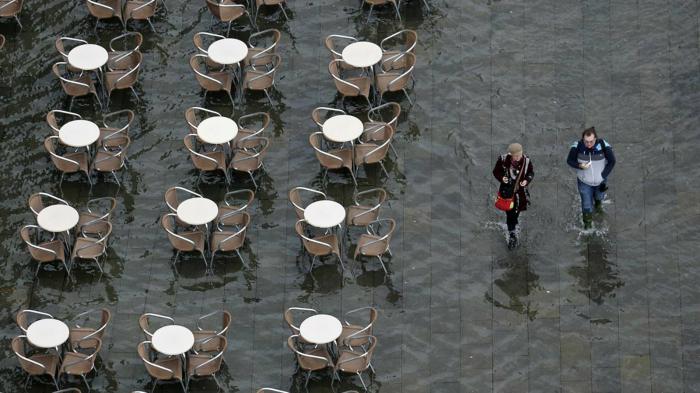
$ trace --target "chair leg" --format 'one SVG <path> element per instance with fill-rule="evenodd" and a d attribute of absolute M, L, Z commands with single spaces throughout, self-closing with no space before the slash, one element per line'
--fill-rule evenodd
<path fill-rule="evenodd" d="M 71 96 L 71 99 L 70 99 L 68 111 L 71 111 L 72 107 L 75 97 L 76 96 Z"/>
<path fill-rule="evenodd" d="M 368 15 L 366 22 L 369 22 L 372 12 L 374 5 L 372 5 L 374 4 L 370 5 L 370 7 Z"/>
<path fill-rule="evenodd" d="M 307 371 L 307 374 L 305 382 L 305 387 L 308 387 L 309 379 L 310 381 L 311 371 Z"/>
<path fill-rule="evenodd" d="M 427 0 L 423 0 L 423 2 L 427 10 L 430 12 L 431 9 L 429 4 Z"/>
<path fill-rule="evenodd" d="M 15 15 L 14 17 L 16 21 L 20 28 L 21 31 L 23 27 L 18 16 L 19 15 Z"/>
<path fill-rule="evenodd" d="M 232 21 L 229 21 L 227 31 L 226 37 L 228 37 L 230 34 L 231 25 Z"/>
<path fill-rule="evenodd" d="M 200 251 L 201 255 L 203 259 L 203 261 L 205 265 L 205 269 L 208 269 L 209 268 L 209 264 L 208 264 L 207 260 L 203 251 Z"/>
<path fill-rule="evenodd" d="M 282 3 L 278 4 L 284 15 L 286 20 L 289 20 L 288 16 L 286 12 Z"/>
<path fill-rule="evenodd" d="M 161 2 L 166 12 L 168 12 L 169 11 L 166 4 L 164 0 L 161 0 Z"/>
<path fill-rule="evenodd" d="M 93 258 L 97 266 L 100 271 L 101 275 L 102 274 L 104 273 L 103 269 L 98 260 L 98 258 Z"/>
<path fill-rule="evenodd" d="M 138 102 L 140 102 L 140 100 L 137 93 L 136 92 L 133 86 L 130 86 L 130 89 L 137 101 Z"/>
<path fill-rule="evenodd" d="M 242 256 L 238 249 L 235 250 L 235 251 L 240 259 L 243 265 L 247 268 L 249 268 L 249 266 L 245 260 Z"/>
<path fill-rule="evenodd" d="M 236 112 L 235 111 L 235 103 L 230 91 L 227 91 L 227 93 L 230 99 L 232 106 L 232 113 Z"/>
<path fill-rule="evenodd" d="M 158 380 L 157 379 L 153 381 L 153 385 L 150 393 L 153 393 L 157 385 Z"/>
<path fill-rule="evenodd" d="M 146 19 L 151 28 L 154 33 L 157 33 L 155 28 L 150 19 L 151 18 L 148 18 Z"/>
<path fill-rule="evenodd" d="M 81 374 L 81 377 L 88 389 L 88 393 L 91 391 L 91 387 L 86 378 L 84 374 Z"/>
<path fill-rule="evenodd" d="M 365 391 L 367 391 L 367 387 L 364 381 L 360 372 L 357 373 L 357 374 L 360 379 L 361 382 Z"/>
<path fill-rule="evenodd" d="M 382 256 L 377 256 L 378 260 L 379 260 L 382 267 L 386 275 L 387 274 L 388 276 L 388 272 L 381 257 Z"/>
<path fill-rule="evenodd" d="M 213 270 L 213 264 L 216 251 L 217 250 L 213 250 L 211 256 L 210 262 L 210 266 Z"/>
<path fill-rule="evenodd" d="M 248 172 L 249 175 L 254 184 L 254 187 L 257 189 L 258 186 L 256 181 L 255 180 L 255 179 L 252 172 Z"/>
<path fill-rule="evenodd" d="M 389 174 L 384 165 L 382 161 L 379 161 L 379 163 L 383 171 L 388 178 L 389 176 Z"/>
<path fill-rule="evenodd" d="M 367 102 L 370 110 L 372 109 L 372 105 L 370 100 L 368 96 L 365 96 Z"/>
<path fill-rule="evenodd" d="M 273 106 L 273 103 L 271 98 L 267 90 L 268 89 L 263 89 L 263 90 L 265 94 L 266 95 L 271 107 Z"/>
<path fill-rule="evenodd" d="M 401 90 L 404 92 L 404 93 L 409 102 L 410 106 L 411 105 L 412 107 L 413 103 L 410 97 L 405 88 Z"/>
<path fill-rule="evenodd" d="M 397 3 L 394 2 L 393 4 L 396 11 L 396 15 L 398 19 L 401 23 L 401 20 L 402 22 L 399 9 Z"/>
<path fill-rule="evenodd" d="M 55 386 L 58 388 L 56 389 L 60 389 L 57 379 L 52 375 L 51 376 Z"/>

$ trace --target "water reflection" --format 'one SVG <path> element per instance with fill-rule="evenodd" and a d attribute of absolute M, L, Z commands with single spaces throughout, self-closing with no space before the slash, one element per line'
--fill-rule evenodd
<path fill-rule="evenodd" d="M 485 299 L 494 305 L 494 306 L 521 314 L 526 315 L 530 320 L 534 320 L 537 314 L 538 310 L 531 307 L 529 296 L 535 289 L 540 289 L 539 282 L 539 276 L 532 271 L 529 264 L 529 256 L 524 253 L 513 253 L 495 262 L 494 273 L 497 267 L 504 269 L 502 275 L 493 281 L 493 288 L 485 293 Z"/>
<path fill-rule="evenodd" d="M 573 266 L 568 269 L 568 273 L 577 279 L 579 291 L 584 294 L 592 301 L 598 304 L 603 304 L 607 299 L 614 298 L 616 289 L 622 287 L 624 283 L 619 276 L 619 271 L 616 264 L 608 259 L 608 255 L 610 252 L 610 242 L 604 237 L 592 235 L 584 237 L 581 246 L 581 254 L 584 258 L 585 264 L 581 266 Z"/>

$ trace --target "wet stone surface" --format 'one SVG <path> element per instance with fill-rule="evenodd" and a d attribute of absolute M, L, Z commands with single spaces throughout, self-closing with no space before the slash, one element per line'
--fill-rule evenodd
<path fill-rule="evenodd" d="M 135 349 L 142 336 L 136 320 L 144 312 L 164 313 L 193 328 L 196 317 L 219 308 L 234 314 L 221 380 L 227 392 L 250 392 L 263 386 L 303 392 L 303 374 L 296 374 L 281 313 L 289 306 L 311 307 L 336 316 L 360 306 L 373 305 L 381 311 L 373 333 L 379 338 L 369 390 L 375 392 L 692 392 L 700 390 L 700 282 L 699 246 L 700 200 L 696 154 L 700 125 L 698 1 L 616 0 L 453 1 L 431 0 L 430 12 L 419 0 L 403 1 L 401 24 L 390 7 L 376 7 L 368 24 L 357 0 L 290 2 L 288 23 L 275 7 L 260 12 L 258 27 L 282 29 L 282 64 L 271 108 L 263 95 L 250 94 L 233 117 L 265 109 L 272 115 L 271 144 L 251 210 L 252 222 L 242 254 L 252 268 L 248 270 L 232 255 L 216 257 L 213 277 L 206 275 L 199 255 L 183 255 L 175 273 L 170 262 L 175 256 L 158 221 L 166 209 L 162 193 L 172 185 L 194 188 L 218 202 L 227 190 L 220 175 L 205 175 L 199 185 L 181 140 L 188 131 L 182 114 L 188 106 L 203 106 L 231 115 L 228 96 L 213 93 L 205 100 L 188 64 L 194 32 L 210 30 L 210 16 L 203 3 L 166 0 L 169 11 L 160 10 L 153 20 L 157 35 L 143 23 L 129 23 L 144 34 L 144 63 L 137 87 L 139 103 L 126 92 L 114 92 L 109 110 L 129 108 L 136 112 L 128 165 L 118 187 L 111 178 L 100 177 L 92 190 L 80 175 L 67 176 L 62 185 L 41 144 L 50 131 L 43 118 L 50 109 L 68 108 L 68 102 L 49 66 L 60 59 L 53 45 L 58 36 L 78 37 L 104 46 L 122 30 L 116 21 L 101 21 L 95 36 L 84 2 L 49 1 L 24 3 L 22 32 L 11 19 L 0 19 L 0 31 L 9 40 L 0 53 L 0 142 L 0 182 L 0 390 L 6 393 L 22 392 L 25 376 L 8 346 L 19 332 L 13 317 L 24 307 L 44 311 L 66 320 L 89 308 L 107 307 L 114 313 L 95 372 L 89 378 L 94 392 L 150 390 L 150 381 Z M 375 42 L 402 28 L 416 29 L 419 39 L 412 108 L 402 94 L 388 96 L 403 106 L 395 146 L 399 156 L 387 159 L 388 178 L 376 167 L 359 168 L 359 190 L 382 186 L 390 195 L 382 215 L 398 220 L 386 277 L 376 260 L 350 263 L 361 230 L 353 227 L 345 239 L 344 260 L 355 268 L 357 277 L 341 274 L 335 259 L 329 257 L 309 275 L 310 258 L 301 254 L 287 193 L 292 186 L 322 187 L 322 175 L 307 138 L 315 128 L 309 116 L 313 107 L 340 105 L 327 70 L 329 55 L 322 43 L 326 34 L 344 34 Z M 66 282 L 62 268 L 48 266 L 34 279 L 35 264 L 17 235 L 21 226 L 35 222 L 26 199 L 39 190 L 60 195 L 81 209 L 90 198 L 113 195 L 118 202 L 104 276 L 86 262 L 74 268 L 75 283 Z M 569 145 L 586 126 L 595 126 L 616 151 L 618 163 L 610 180 L 610 193 L 593 231 L 582 232 L 574 176 L 564 162 Z M 503 216 L 491 206 L 497 188 L 490 171 L 496 158 L 512 141 L 521 141 L 537 172 L 530 189 L 533 203 L 522 217 L 519 248 L 506 250 Z M 346 172 L 331 173 L 324 185 L 331 197 L 347 206 L 352 202 L 353 185 Z M 89 119 L 98 119 L 99 111 L 89 98 L 77 99 L 72 109 Z M 325 372 L 311 379 L 309 392 L 331 392 L 331 378 Z M 233 23 L 231 36 L 247 40 L 252 28 L 245 17 Z M 358 378 L 346 375 L 333 388 L 338 392 L 362 388 Z M 191 391 L 217 391 L 213 380 L 191 383 Z M 365 117 L 363 101 L 348 99 L 349 112 Z M 231 189 L 253 187 L 248 177 L 236 175 Z M 30 392 L 51 392 L 51 386 L 34 381 Z M 179 392 L 174 384 L 157 387 L 161 391 Z M 226 25 L 216 24 L 212 31 L 224 34 Z M 79 386 L 79 380 L 62 381 L 65 386 Z"/>

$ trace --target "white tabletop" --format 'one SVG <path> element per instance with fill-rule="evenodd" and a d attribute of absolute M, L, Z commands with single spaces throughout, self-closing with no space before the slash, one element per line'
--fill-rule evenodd
<path fill-rule="evenodd" d="M 40 211 L 37 217 L 37 222 L 40 227 L 51 232 L 58 233 L 67 231 L 75 227 L 79 220 L 79 213 L 73 207 L 63 204 L 55 204 L 44 208 Z"/>
<path fill-rule="evenodd" d="M 180 220 L 191 225 L 204 225 L 214 220 L 218 213 L 218 206 L 211 199 L 197 197 L 187 199 L 178 205 L 177 211 L 177 215 Z"/>
<path fill-rule="evenodd" d="M 155 331 L 151 339 L 152 346 L 159 352 L 166 355 L 172 356 L 184 354 L 191 349 L 194 343 L 194 335 L 188 328 L 178 325 L 169 325 L 160 328 Z"/>
<path fill-rule="evenodd" d="M 208 55 L 214 62 L 226 65 L 239 63 L 241 61 L 246 58 L 248 51 L 248 47 L 244 42 L 237 39 L 229 38 L 223 38 L 225 39 L 220 39 L 214 42 L 208 47 L 207 52 Z"/>
<path fill-rule="evenodd" d="M 366 67 L 370 67 L 378 63 L 382 57 L 382 51 L 380 47 L 373 43 L 365 41 L 360 41 L 347 45 L 342 52 L 342 57 L 345 62 L 355 67 L 365 68 Z"/>
<path fill-rule="evenodd" d="M 47 318 L 35 321 L 27 329 L 26 335 L 29 342 L 36 347 L 45 348 L 54 348 L 60 346 L 68 340 L 69 336 L 69 329 L 67 325 L 60 320 Z"/>
<path fill-rule="evenodd" d="M 338 115 L 330 118 L 324 122 L 322 127 L 323 135 L 328 139 L 334 142 L 348 142 L 357 139 L 362 133 L 364 129 L 362 121 L 356 117 L 349 115 Z"/>
<path fill-rule="evenodd" d="M 215 116 L 204 119 L 197 127 L 197 133 L 199 138 L 206 143 L 215 144 L 221 144 L 228 143 L 236 137 L 238 130 L 237 124 L 231 118 L 220 116 Z"/>
<path fill-rule="evenodd" d="M 340 224 L 344 221 L 346 212 L 342 205 L 334 201 L 328 200 L 322 200 L 311 203 L 304 210 L 304 219 L 311 225 L 318 228 L 331 228 Z"/>
<path fill-rule="evenodd" d="M 82 70 L 94 70 L 99 68 L 106 64 L 108 59 L 108 51 L 99 45 L 91 44 L 83 44 L 72 49 L 68 54 L 68 63 L 72 66 Z"/>
<path fill-rule="evenodd" d="M 342 332 L 342 324 L 336 317 L 325 314 L 316 314 L 304 320 L 299 327 L 302 338 L 307 341 L 314 344 L 326 344 L 332 342 L 338 338 Z"/>
<path fill-rule="evenodd" d="M 73 147 L 83 147 L 88 146 L 95 142 L 99 137 L 100 133 L 99 128 L 95 123 L 85 120 L 73 120 L 63 125 L 59 130 L 59 139 L 64 144 Z"/>

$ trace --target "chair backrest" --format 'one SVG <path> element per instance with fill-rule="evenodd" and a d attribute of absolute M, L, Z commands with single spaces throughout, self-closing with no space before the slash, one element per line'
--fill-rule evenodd
<path fill-rule="evenodd" d="M 82 322 L 83 317 L 86 322 L 90 321 L 90 316 L 95 314 L 99 315 L 99 326 L 93 328 L 94 331 L 85 335 L 81 339 L 97 338 L 102 339 L 111 319 L 111 312 L 106 308 L 99 309 L 95 309 L 86 311 L 81 313 L 77 315 L 74 319 L 77 328 L 81 328 L 86 327 L 77 323 L 77 322 Z"/>
<path fill-rule="evenodd" d="M 329 118 L 333 116 L 340 115 L 346 115 L 345 111 L 341 109 L 332 108 L 328 107 L 317 107 L 311 112 L 311 117 L 315 124 L 320 128 L 322 128 L 324 122 Z"/>
<path fill-rule="evenodd" d="M 306 353 L 302 349 L 301 345 L 303 342 L 299 335 L 294 334 L 287 338 L 287 342 L 288 348 L 294 352 L 296 356 L 299 367 L 303 370 L 307 370 L 312 371 L 318 369 L 318 361 L 325 361 L 325 366 L 330 367 L 334 366 L 328 358 Z"/>
<path fill-rule="evenodd" d="M 102 119 L 104 127 L 110 129 L 115 129 L 116 132 L 123 133 L 128 135 L 129 130 L 135 118 L 135 115 L 133 111 L 128 109 L 123 109 L 117 111 L 111 112 L 104 115 Z M 122 117 L 125 117 L 125 122 L 121 124 L 116 125 L 114 121 L 121 120 Z M 105 137 L 108 138 L 109 134 Z M 108 120 L 110 124 L 108 124 Z"/>
<path fill-rule="evenodd" d="M 32 241 L 31 237 L 33 233 L 38 234 L 43 230 L 39 227 L 35 225 L 26 225 L 20 229 L 20 235 L 22 239 L 27 246 L 30 254 L 32 258 L 40 262 L 50 262 L 59 259 L 61 256 L 53 249 L 45 247 L 44 243 L 37 244 Z"/>
<path fill-rule="evenodd" d="M 331 169 L 341 168 L 343 165 L 343 160 L 338 156 L 326 151 L 322 149 L 323 133 L 321 132 L 314 132 L 309 137 L 309 142 L 315 152 L 317 158 L 320 164 L 324 167 Z"/>
<path fill-rule="evenodd" d="M 226 206 L 233 209 L 236 209 L 232 211 L 243 211 L 247 209 L 255 198 L 255 194 L 253 190 L 247 189 L 241 189 L 228 192 L 224 195 L 223 203 Z"/>
<path fill-rule="evenodd" d="M 83 96 L 91 93 L 90 85 L 86 82 L 90 80 L 88 76 L 83 77 L 79 77 L 76 79 L 70 79 L 67 68 L 68 64 L 65 62 L 57 62 L 51 67 L 54 74 L 60 81 L 65 93 L 71 96 Z"/>
<path fill-rule="evenodd" d="M 205 64 L 207 56 L 203 54 L 196 54 L 191 56 L 190 60 L 190 64 L 191 68 L 195 74 L 196 78 L 198 82 L 202 88 L 208 91 L 216 91 L 225 90 L 225 86 L 218 80 L 208 75 L 206 71 Z"/>
<path fill-rule="evenodd" d="M 162 216 L 161 220 L 161 224 L 168 236 L 169 241 L 174 248 L 180 251 L 191 251 L 195 250 L 196 246 L 195 242 L 187 238 L 176 233 L 176 220 L 177 214 L 170 213 Z"/>
<path fill-rule="evenodd" d="M 236 19 L 244 14 L 246 10 L 244 4 L 219 3 L 215 0 L 206 0 L 207 6 L 209 10 L 215 17 L 223 22 L 228 22 Z"/>
<path fill-rule="evenodd" d="M 207 32 L 196 32 L 193 37 L 193 44 L 200 52 L 204 54 L 208 54 L 207 50 L 209 45 L 214 41 L 227 38 L 221 35 Z M 205 41 L 209 43 L 207 45 Z"/>
<path fill-rule="evenodd" d="M 132 52 L 139 51 L 140 47 L 143 42 L 143 35 L 138 32 L 127 32 L 113 38 L 109 41 L 109 45 L 110 51 L 115 52 L 126 52 L 127 54 Z M 116 44 L 121 44 L 121 48 L 115 48 Z M 118 4 L 118 0 L 111 0 L 114 1 Z"/>
<path fill-rule="evenodd" d="M 157 10 L 157 0 L 127 0 L 124 9 L 124 14 L 123 16 L 124 20 L 134 19 L 137 20 L 145 20 L 149 18 L 154 16 Z"/>
<path fill-rule="evenodd" d="M 185 194 L 189 197 L 202 197 L 202 195 L 188 189 L 181 187 L 176 186 L 174 187 L 170 187 L 165 193 L 164 197 L 166 204 L 170 210 L 174 213 L 176 212 L 177 208 L 181 202 L 180 198 L 178 196 L 178 191 Z"/>
<path fill-rule="evenodd" d="M 264 388 L 260 388 L 256 393 L 290 393 L 285 391 L 273 388 L 269 388 L 265 387 Z"/>
<path fill-rule="evenodd" d="M 377 238 L 359 247 L 357 252 L 363 255 L 374 256 L 382 255 L 389 249 L 391 240 L 396 227 L 395 219 L 387 218 L 377 220 L 369 225 L 377 223 L 388 224 L 388 227 L 383 225 L 381 228 L 381 232 L 375 231 Z"/>
<path fill-rule="evenodd" d="M 255 112 L 239 117 L 237 124 L 239 128 L 239 132 L 247 132 L 251 134 L 251 136 L 262 136 L 262 132 L 267 128 L 271 120 L 269 113 L 265 112 Z"/>
<path fill-rule="evenodd" d="M 56 152 L 56 143 L 59 143 L 59 136 L 50 136 L 45 139 L 44 144 L 45 149 L 50 155 L 51 160 L 57 169 L 63 172 L 67 173 L 71 173 L 80 170 L 80 166 L 79 162 L 69 158 L 64 157 Z"/>
<path fill-rule="evenodd" d="M 98 219 L 109 221 L 111 218 L 113 212 L 116 207 L 117 203 L 116 199 L 112 197 L 101 197 L 88 200 L 87 205 L 87 209 L 88 213 L 97 215 L 99 217 Z"/>
<path fill-rule="evenodd" d="M 0 34 L 0 49 L 2 49 L 6 41 L 6 39 L 4 35 Z"/>
<path fill-rule="evenodd" d="M 46 121 L 49 126 L 52 130 L 55 135 L 58 135 L 61 126 L 66 122 L 79 119 L 82 119 L 81 115 L 72 112 L 60 110 L 52 110 L 47 113 L 46 117 Z M 66 117 L 65 121 L 60 123 L 58 117 Z"/>
<path fill-rule="evenodd" d="M 142 331 L 146 337 L 152 337 L 153 333 L 151 326 L 151 319 L 162 321 L 164 322 L 164 325 L 173 325 L 174 323 L 173 318 L 163 315 L 152 313 L 143 313 L 139 318 L 138 322 L 140 327 Z"/>
<path fill-rule="evenodd" d="M 288 197 L 290 202 L 293 206 L 298 219 L 304 219 L 304 212 L 305 208 L 302 206 L 309 205 L 302 200 L 302 193 L 309 193 L 313 197 L 321 196 L 325 199 L 327 199 L 326 194 L 320 191 L 309 188 L 303 187 L 295 187 L 290 189 L 288 193 Z"/>
<path fill-rule="evenodd" d="M 212 110 L 200 107 L 189 107 L 185 112 L 185 119 L 192 133 L 197 133 L 197 127 L 205 118 L 213 116 L 222 116 L 219 112 Z"/>
<path fill-rule="evenodd" d="M 209 320 L 218 315 L 221 317 L 221 322 L 220 327 L 211 330 L 215 330 L 217 335 L 226 336 L 228 333 L 232 320 L 232 316 L 230 312 L 226 310 L 218 310 L 213 312 L 206 314 L 198 318 L 196 323 L 198 330 L 208 330 L 201 326 L 203 321 Z"/>
<path fill-rule="evenodd" d="M 175 375 L 175 370 L 172 370 L 151 361 L 151 354 L 153 350 L 151 347 L 151 341 L 144 341 L 139 343 L 137 347 L 137 351 L 147 371 L 150 376 L 159 380 L 166 380 L 173 379 Z"/>
<path fill-rule="evenodd" d="M 360 324 L 363 328 L 346 337 L 344 344 L 352 347 L 364 345 L 367 341 L 367 336 L 373 334 L 373 328 L 378 316 L 378 312 L 376 308 L 370 306 L 366 306 L 351 310 L 345 313 L 346 317 L 345 321 L 346 325 L 351 325 L 352 323 L 348 321 L 348 317 L 362 312 L 366 310 L 368 311 L 368 322 Z"/>
<path fill-rule="evenodd" d="M 384 122 L 390 125 L 396 129 L 398 124 L 398 120 L 400 116 L 401 112 L 401 107 L 399 103 L 393 102 L 388 102 L 373 108 L 368 111 L 368 117 L 370 121 L 377 122 Z M 384 116 L 389 112 L 390 110 L 389 116 Z"/>
<path fill-rule="evenodd" d="M 334 83 L 338 92 L 345 96 L 357 96 L 361 94 L 361 90 L 359 86 L 346 80 L 342 78 L 340 72 L 341 64 L 344 63 L 343 60 L 337 59 L 331 61 L 328 66 L 328 70 L 334 81 Z"/>
<path fill-rule="evenodd" d="M 72 48 L 83 44 L 87 44 L 88 42 L 84 40 L 70 37 L 58 37 L 55 42 L 55 48 L 63 58 L 67 60 L 68 54 Z"/>
<path fill-rule="evenodd" d="M 388 51 L 392 49 L 389 47 L 394 41 L 398 41 L 402 46 L 400 52 L 414 52 L 418 37 L 416 31 L 408 29 L 404 29 L 394 33 L 385 38 L 381 40 L 380 45 L 383 51 Z"/>
<path fill-rule="evenodd" d="M 4 6 L 0 10 L 0 16 L 5 17 L 9 17 L 17 15 L 21 11 L 23 0 L 17 0 L 13 1 L 11 0 L 7 0 L 3 2 L 0 2 L 0 6 Z"/>
<path fill-rule="evenodd" d="M 50 314 L 42 312 L 29 309 L 25 309 L 19 311 L 16 316 L 16 322 L 19 328 L 25 333 L 26 333 L 29 326 L 33 322 L 37 320 L 44 319 L 53 319 L 53 316 Z"/>
<path fill-rule="evenodd" d="M 99 151 L 93 162 L 94 169 L 100 172 L 112 172 L 121 169 L 124 165 L 126 158 L 128 148 L 130 144 L 130 138 L 127 136 L 123 136 L 118 139 L 115 137 L 111 137 L 109 145 L 105 144 Z"/>
<path fill-rule="evenodd" d="M 38 215 L 40 211 L 47 206 L 44 202 L 44 198 L 48 199 L 55 203 L 69 205 L 69 203 L 62 199 L 48 193 L 40 192 L 31 195 L 28 200 L 28 204 L 30 208 L 35 215 Z"/>
<path fill-rule="evenodd" d="M 102 340 L 92 336 L 91 338 L 81 339 L 87 343 L 80 345 L 81 352 L 87 349 L 91 351 L 89 355 L 81 359 L 72 360 L 64 362 L 62 365 L 63 370 L 71 374 L 76 375 L 86 374 L 93 370 L 96 358 L 102 346 Z"/>
<path fill-rule="evenodd" d="M 370 164 L 379 162 L 385 158 L 388 152 L 389 146 L 394 134 L 394 128 L 386 124 L 384 131 L 384 136 L 386 139 L 378 141 L 378 143 L 369 143 L 359 144 L 355 146 L 355 160 L 356 164 Z"/>
<path fill-rule="evenodd" d="M 317 310 L 309 308 L 294 307 L 290 307 L 285 310 L 283 317 L 285 322 L 289 328 L 293 335 L 299 334 L 299 324 L 296 323 L 294 317 L 295 313 L 307 313 L 318 314 Z"/>
<path fill-rule="evenodd" d="M 281 39 L 281 33 L 278 29 L 271 28 L 251 34 L 248 40 L 249 47 L 261 49 L 261 51 L 255 54 L 252 59 L 255 63 L 255 59 L 261 56 L 264 56 L 268 54 L 275 53 L 278 45 Z"/>
<path fill-rule="evenodd" d="M 274 85 L 276 73 L 281 63 L 281 56 L 275 53 L 272 53 L 257 57 L 256 58 L 256 62 L 262 70 L 254 71 L 248 70 L 253 76 L 247 80 L 244 88 L 256 90 L 261 90 L 269 88 Z"/>
<path fill-rule="evenodd" d="M 86 0 L 87 7 L 90 14 L 95 17 L 99 19 L 110 18 L 116 16 L 121 16 L 121 12 L 119 0 Z"/>
<path fill-rule="evenodd" d="M 205 362 L 194 367 L 188 373 L 189 375 L 200 376 L 210 376 L 216 374 L 220 369 L 223 359 L 223 354 L 225 353 L 227 346 L 227 338 L 221 335 L 217 335 L 208 339 L 206 344 L 208 349 L 211 349 L 217 353 L 210 359 L 205 361 Z"/>
<path fill-rule="evenodd" d="M 332 34 L 327 36 L 324 41 L 324 45 L 330 52 L 333 59 L 342 59 L 342 49 L 350 43 L 358 42 L 358 39 L 350 36 Z M 345 43 L 345 45 L 341 44 Z"/>
<path fill-rule="evenodd" d="M 197 142 L 198 138 L 197 134 L 189 134 L 184 137 L 183 142 L 189 153 L 193 164 L 196 169 L 204 171 L 210 171 L 219 168 L 219 163 L 215 159 L 198 152 Z"/>
<path fill-rule="evenodd" d="M 242 167 L 251 168 L 260 168 L 262 165 L 264 157 L 270 145 L 270 140 L 265 137 L 251 137 L 243 140 L 239 140 L 236 147 L 240 149 L 245 145 L 245 150 L 239 150 L 234 157 L 234 161 L 233 162 L 234 168 Z M 243 157 L 235 158 L 240 155 Z"/>

